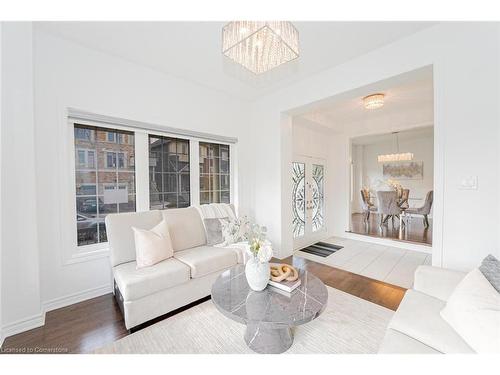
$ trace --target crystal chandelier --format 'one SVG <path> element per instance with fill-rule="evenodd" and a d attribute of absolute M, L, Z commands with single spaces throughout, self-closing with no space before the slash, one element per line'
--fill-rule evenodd
<path fill-rule="evenodd" d="M 283 21 L 235 21 L 229 23 L 223 28 L 222 37 L 222 50 L 223 54 L 243 66 L 247 69 L 256 74 L 260 74 L 270 70 L 282 64 L 295 59 L 299 56 L 299 40 L 298 32 L 291 22 Z"/>
<path fill-rule="evenodd" d="M 394 154 L 378 155 L 378 162 L 386 162 L 405 161 L 409 161 L 413 160 L 413 153 L 397 153 L 399 154 Z"/>
<path fill-rule="evenodd" d="M 376 109 L 381 108 L 384 104 L 384 94 L 378 93 L 377 94 L 373 94 L 365 97 L 363 99 L 364 105 L 366 109 Z"/>
<path fill-rule="evenodd" d="M 405 161 L 409 161 L 413 160 L 413 153 L 408 152 L 406 153 L 400 153 L 399 150 L 399 145 L 398 134 L 396 131 L 395 134 L 397 147 L 397 153 L 393 154 L 378 155 L 378 162 L 390 162 Z"/>

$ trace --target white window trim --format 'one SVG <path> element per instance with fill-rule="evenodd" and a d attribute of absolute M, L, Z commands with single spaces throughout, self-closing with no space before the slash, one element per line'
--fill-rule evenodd
<path fill-rule="evenodd" d="M 200 198 L 199 187 L 199 141 L 230 145 L 230 202 L 237 207 L 237 153 L 236 138 L 227 137 L 144 123 L 99 115 L 69 109 L 64 115 L 64 122 L 62 154 L 68 156 L 60 159 L 61 165 L 61 177 L 62 197 L 60 209 L 60 230 L 62 249 L 62 264 L 66 265 L 89 261 L 109 256 L 109 247 L 107 242 L 88 245 L 78 246 L 77 242 L 75 194 L 76 190 L 75 173 L 75 165 L 74 124 L 86 125 L 134 132 L 136 192 L 136 212 L 149 211 L 149 135 L 155 135 L 189 140 L 190 154 L 190 193 L 191 205 L 199 205 Z M 94 161 L 97 162 L 97 154 Z"/>

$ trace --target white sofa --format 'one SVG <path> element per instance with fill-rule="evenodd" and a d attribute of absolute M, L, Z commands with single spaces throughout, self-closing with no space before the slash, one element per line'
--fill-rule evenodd
<path fill-rule="evenodd" d="M 470 347 L 446 321 L 441 317 L 440 312 L 445 306 L 447 300 L 458 284 L 467 273 L 430 266 L 419 266 L 415 272 L 414 287 L 407 291 L 390 323 L 378 353 L 390 354 L 419 353 L 423 354 L 432 353 L 475 353 Z"/>
<path fill-rule="evenodd" d="M 126 328 L 130 329 L 150 320 L 210 295 L 213 282 L 224 270 L 244 261 L 244 249 L 240 247 L 217 247 L 207 246 L 204 226 L 198 209 L 194 207 L 108 215 L 105 219 L 111 256 L 110 257 L 115 285 L 115 294 L 122 310 Z M 168 223 L 174 251 L 173 257 L 147 268 L 136 269 L 136 258 L 134 238 L 132 228 L 151 229 L 163 219 Z"/>

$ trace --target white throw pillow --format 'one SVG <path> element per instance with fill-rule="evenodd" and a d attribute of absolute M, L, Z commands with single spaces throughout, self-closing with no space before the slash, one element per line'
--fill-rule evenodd
<path fill-rule="evenodd" d="M 493 287 L 478 269 L 474 269 L 464 277 L 453 292 L 447 302 L 446 306 L 441 312 L 442 317 L 464 340 L 472 349 L 478 353 L 500 353 L 500 295 Z"/>
<path fill-rule="evenodd" d="M 171 239 L 169 232 L 168 226 L 165 220 L 163 220 L 150 230 L 146 230 L 132 227 L 134 234 L 136 253 L 136 258 L 137 268 L 149 267 L 173 256 L 173 249 Z"/>

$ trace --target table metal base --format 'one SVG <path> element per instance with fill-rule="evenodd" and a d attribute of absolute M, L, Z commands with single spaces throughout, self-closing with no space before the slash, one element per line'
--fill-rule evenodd
<path fill-rule="evenodd" d="M 263 354 L 277 354 L 282 353 L 289 349 L 293 342 L 293 333 L 290 327 L 278 328 L 272 328 L 262 327 L 257 324 L 247 324 L 246 331 L 244 337 L 246 343 L 255 352 Z"/>

